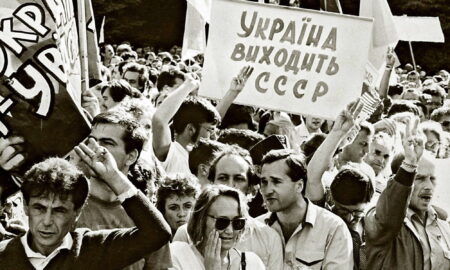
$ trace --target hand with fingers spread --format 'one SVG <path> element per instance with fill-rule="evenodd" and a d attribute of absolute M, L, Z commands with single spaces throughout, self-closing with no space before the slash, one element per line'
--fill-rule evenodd
<path fill-rule="evenodd" d="M 81 160 L 83 162 L 95 173 L 95 177 L 100 180 L 104 181 L 114 192 L 117 195 L 121 194 L 134 187 L 130 181 L 127 178 L 118 168 L 115 160 L 111 153 L 104 147 L 100 146 L 94 139 L 90 138 L 88 141 L 88 145 L 81 143 L 75 147 L 75 151 Z"/>
<path fill-rule="evenodd" d="M 23 153 L 24 147 L 23 145 L 25 141 L 22 137 L 16 136 L 12 136 L 7 138 L 0 138 L 0 167 L 6 171 L 10 171 L 18 168 L 24 161 L 25 157 Z"/>
<path fill-rule="evenodd" d="M 338 132 L 343 134 L 347 134 L 355 125 L 355 121 L 356 117 L 361 111 L 364 105 L 360 102 L 359 98 L 357 101 L 352 103 L 348 105 L 346 109 L 341 112 L 335 120 L 332 130 L 334 132 Z"/>
<path fill-rule="evenodd" d="M 406 124 L 405 134 L 402 142 L 404 150 L 405 157 L 404 162 L 411 165 L 416 167 L 423 153 L 424 149 L 424 142 L 425 140 L 423 135 L 419 134 L 418 130 L 419 118 L 415 117 L 410 119 L 407 119 Z"/>
<path fill-rule="evenodd" d="M 219 238 L 219 234 L 216 230 L 212 230 L 209 234 L 204 248 L 204 259 L 205 269 L 208 270 L 220 270 L 221 268 L 221 255 L 220 257 L 221 249 L 221 239 Z"/>
<path fill-rule="evenodd" d="M 230 91 L 234 91 L 237 94 L 239 94 L 243 89 L 248 79 L 251 75 L 254 69 L 254 68 L 250 66 L 246 66 L 244 67 L 243 67 L 237 76 L 232 79 L 230 87 Z"/>
<path fill-rule="evenodd" d="M 116 177 L 119 172 L 115 159 L 112 155 L 106 148 L 99 145 L 95 139 L 89 138 L 87 146 L 85 143 L 81 143 L 75 148 L 75 152 L 84 163 L 95 173 L 96 177 L 103 181 L 107 182 L 109 178 Z"/>

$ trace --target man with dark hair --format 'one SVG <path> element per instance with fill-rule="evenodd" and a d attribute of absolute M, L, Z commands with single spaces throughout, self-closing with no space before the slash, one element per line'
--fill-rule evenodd
<path fill-rule="evenodd" d="M 256 144 L 261 141 L 266 137 L 254 131 L 246 129 L 241 129 L 229 128 L 221 131 L 219 136 L 217 140 L 222 143 L 231 145 L 235 144 L 247 150 L 249 150 Z"/>
<path fill-rule="evenodd" d="M 284 248 L 284 269 L 298 269 L 304 267 L 313 267 L 319 269 L 337 268 L 342 269 L 351 269 L 353 264 L 351 236 L 344 222 L 339 218 L 330 212 L 313 204 L 309 199 L 305 198 L 305 186 L 307 186 L 307 171 L 303 156 L 295 153 L 291 150 L 272 150 L 262 159 L 261 182 L 261 191 L 267 206 L 270 212 L 258 218 L 276 230 L 282 239 Z"/>
<path fill-rule="evenodd" d="M 159 74 L 156 84 L 156 86 L 159 92 L 161 92 L 166 91 L 171 92 L 179 87 L 184 81 L 185 80 L 184 73 L 183 73 L 179 71 L 173 70 L 171 71 L 164 71 Z"/>
<path fill-rule="evenodd" d="M 83 173 L 65 160 L 57 158 L 51 158 L 35 165 L 26 173 L 23 184 L 21 188 L 24 199 L 24 207 L 29 220 L 29 230 L 25 235 L 0 243 L 0 264 L 2 270 L 63 269 L 120 269 L 132 263 L 146 254 L 155 251 L 170 240 L 170 228 L 162 216 L 143 194 L 137 191 L 123 174 L 118 169 L 111 154 L 91 139 L 91 147 L 81 144 L 75 150 L 90 169 L 98 175 L 101 179 L 118 197 L 126 212 L 136 223 L 136 227 L 127 229 L 91 231 L 87 229 L 79 229 L 73 230 L 89 192 L 89 184 Z"/>
<path fill-rule="evenodd" d="M 252 117 L 254 110 L 252 107 L 241 105 L 235 104 L 231 104 L 227 110 L 222 120 L 220 128 L 223 129 L 233 128 L 238 129 L 246 129 L 256 131 L 256 126 Z"/>
<path fill-rule="evenodd" d="M 106 148 L 113 156 L 119 170 L 130 178 L 136 178 L 136 170 L 135 165 L 139 158 L 147 137 L 145 130 L 135 119 L 132 115 L 122 110 L 112 110 L 107 112 L 99 114 L 94 118 L 91 133 L 89 137 L 101 146 Z M 94 230 L 101 229 L 128 228 L 135 226 L 134 222 L 127 214 L 124 208 L 118 203 L 118 199 L 108 186 L 82 162 L 81 161 L 80 166 L 89 178 L 91 185 L 91 190 L 87 205 L 81 213 L 78 225 L 79 228 L 86 227 Z M 161 265 L 167 264 L 171 266 L 169 250 L 165 249 L 160 251 L 158 255 L 165 252 L 166 256 L 161 258 Z M 140 261 L 128 267 L 127 270 L 142 269 L 145 260 Z M 150 257 L 146 259 L 146 263 L 150 265 L 149 260 L 154 259 Z"/>
<path fill-rule="evenodd" d="M 419 108 L 410 101 L 406 100 L 400 100 L 393 102 L 393 103 L 389 109 L 387 115 L 387 117 L 390 117 L 398 113 L 406 112 L 410 112 L 414 114 L 415 115 L 419 116 Z"/>
<path fill-rule="evenodd" d="M 144 93 L 147 89 L 149 82 L 149 77 L 148 70 L 146 66 L 135 63 L 128 63 L 130 64 L 126 65 L 124 71 L 122 75 L 122 78 L 126 81 L 133 87 L 139 90 L 141 92 L 139 93 Z"/>
<path fill-rule="evenodd" d="M 197 177 L 202 188 L 211 183 L 208 178 L 209 174 L 209 169 L 213 160 L 215 156 L 219 151 L 224 149 L 227 145 L 213 140 L 207 139 L 201 139 L 197 142 L 189 153 L 189 157 L 188 162 L 191 173 Z"/>
<path fill-rule="evenodd" d="M 433 112 L 431 115 L 431 120 L 435 121 L 441 124 L 443 130 L 447 132 L 450 132 L 450 107 L 442 107 L 433 111 Z"/>
<path fill-rule="evenodd" d="M 192 97 L 186 98 L 190 93 L 198 88 L 198 83 L 191 78 L 187 78 L 184 83 L 169 95 L 157 109 L 152 119 L 153 135 L 152 139 L 155 156 L 162 162 L 163 166 L 167 173 L 190 173 L 188 161 L 188 149 L 201 138 L 209 138 L 215 134 L 216 127 L 220 121 L 220 117 L 217 111 L 208 100 L 202 98 Z M 172 134 L 168 123 L 173 119 L 172 126 L 174 134 Z"/>
<path fill-rule="evenodd" d="M 212 163 L 209 170 L 209 179 L 212 184 L 221 184 L 236 188 L 242 192 L 248 197 L 253 199 L 258 183 L 258 179 L 255 174 L 252 161 L 248 151 L 234 145 L 223 148 L 221 152 L 217 153 L 215 160 Z M 247 223 L 250 229 L 245 234 L 245 238 L 236 245 L 239 250 L 255 252 L 262 260 L 268 269 L 282 269 L 283 264 L 282 255 L 282 247 L 280 238 L 274 230 L 252 218 L 247 218 Z M 187 236 L 186 225 L 179 228 L 174 238 L 175 241 L 180 240 L 187 240 Z"/>
<path fill-rule="evenodd" d="M 140 96 L 140 93 L 134 88 L 125 80 L 119 80 L 115 81 L 112 81 L 102 87 L 101 91 L 103 99 L 101 106 L 103 112 L 108 110 L 118 105 L 119 103 L 127 98 L 138 97 Z"/>

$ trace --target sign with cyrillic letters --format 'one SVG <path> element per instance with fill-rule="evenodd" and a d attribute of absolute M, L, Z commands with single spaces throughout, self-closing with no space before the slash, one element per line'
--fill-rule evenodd
<path fill-rule="evenodd" d="M 232 0 L 215 0 L 212 4 L 209 38 L 206 52 L 203 79 L 199 94 L 212 99 L 222 99 L 231 80 L 244 65 L 251 65 L 255 69 L 248 81 L 245 88 L 237 98 L 236 103 L 295 113 L 305 114 L 332 119 L 351 101 L 360 96 L 365 74 L 365 66 L 368 59 L 368 53 L 372 30 L 372 19 L 294 8 Z"/>

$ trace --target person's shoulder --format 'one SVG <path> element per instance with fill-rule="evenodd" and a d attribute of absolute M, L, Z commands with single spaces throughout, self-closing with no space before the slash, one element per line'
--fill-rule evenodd
<path fill-rule="evenodd" d="M 255 220 L 263 224 L 266 224 L 266 220 L 269 219 L 272 213 L 270 212 L 268 212 L 259 216 L 254 219 Z"/>
<path fill-rule="evenodd" d="M 316 212 L 316 222 L 320 222 L 330 228 L 341 226 L 345 226 L 345 222 L 339 217 L 330 211 L 324 208 L 312 204 L 312 207 L 314 207 Z"/>
<path fill-rule="evenodd" d="M 264 235 L 269 237 L 274 235 L 278 235 L 276 231 L 272 228 L 270 226 L 266 225 L 264 220 L 258 220 L 259 216 L 258 218 L 253 218 L 249 219 L 249 227 L 253 230 L 258 232 Z"/>

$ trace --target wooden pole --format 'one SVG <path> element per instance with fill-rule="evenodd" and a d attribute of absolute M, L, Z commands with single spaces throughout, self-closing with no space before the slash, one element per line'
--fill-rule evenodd
<path fill-rule="evenodd" d="M 411 41 L 408 41 L 409 45 L 409 47 L 413 63 L 414 69 L 414 70 L 418 70 L 416 68 L 416 64 L 413 51 L 412 45 Z"/>
<path fill-rule="evenodd" d="M 81 91 L 82 93 L 88 89 L 88 66 L 87 43 L 86 23 L 85 6 L 85 0 L 77 0 L 78 13 L 79 39 L 80 64 L 81 74 Z"/>

